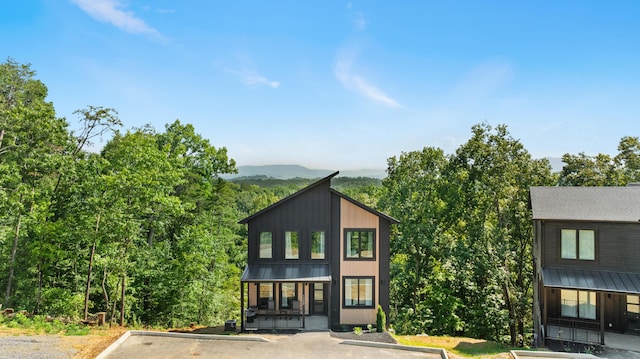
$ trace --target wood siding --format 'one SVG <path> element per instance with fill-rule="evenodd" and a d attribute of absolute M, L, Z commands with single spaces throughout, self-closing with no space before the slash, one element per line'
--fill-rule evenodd
<path fill-rule="evenodd" d="M 297 197 L 291 199 L 282 205 L 276 207 L 250 220 L 248 228 L 248 263 L 281 263 L 285 262 L 296 263 L 329 263 L 331 247 L 334 240 L 331 236 L 331 196 L 329 188 L 329 181 L 320 185 Z M 292 260 L 284 260 L 284 241 L 285 231 L 297 231 L 299 236 L 299 258 Z M 325 260 L 311 259 L 311 231 L 325 231 Z M 273 232 L 273 254 L 271 259 L 258 259 L 259 232 Z"/>
<path fill-rule="evenodd" d="M 340 260 L 340 276 L 339 282 L 342 283 L 342 278 L 346 276 L 374 276 L 374 308 L 360 308 L 354 309 L 342 308 L 343 289 L 341 285 L 339 296 L 340 300 L 340 324 L 360 324 L 375 323 L 376 315 L 376 308 L 379 302 L 379 278 L 380 238 L 379 217 L 367 211 L 344 199 L 340 200 L 340 252 L 339 256 Z M 375 243 L 375 251 L 376 255 L 374 260 L 345 260 L 344 235 L 345 229 L 356 229 L 374 229 L 376 234 Z"/>
<path fill-rule="evenodd" d="M 586 222 L 544 221 L 541 227 L 543 241 L 542 246 L 542 267 L 570 268 L 614 271 L 621 272 L 640 272 L 640 228 L 640 224 L 630 223 Z M 574 260 L 560 259 L 560 229 L 592 229 L 596 231 L 596 261 Z"/>

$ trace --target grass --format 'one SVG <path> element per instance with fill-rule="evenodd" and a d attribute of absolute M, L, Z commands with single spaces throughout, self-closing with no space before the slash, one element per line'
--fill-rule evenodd
<path fill-rule="evenodd" d="M 509 351 L 513 349 L 496 342 L 484 340 L 461 337 L 435 336 L 399 336 L 394 335 L 394 337 L 399 344 L 417 346 L 436 348 L 440 348 L 444 349 L 458 357 L 464 358 L 499 359 L 505 359 L 509 358 Z"/>

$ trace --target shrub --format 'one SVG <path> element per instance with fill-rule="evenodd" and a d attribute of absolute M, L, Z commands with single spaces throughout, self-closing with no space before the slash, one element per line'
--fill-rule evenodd
<path fill-rule="evenodd" d="M 354 327 L 353 330 L 355 335 L 360 336 L 363 334 L 363 330 L 362 327 Z"/>
<path fill-rule="evenodd" d="M 378 305 L 376 317 L 376 324 L 377 332 L 382 332 L 385 330 L 386 326 L 386 315 L 384 311 L 380 305 Z"/>

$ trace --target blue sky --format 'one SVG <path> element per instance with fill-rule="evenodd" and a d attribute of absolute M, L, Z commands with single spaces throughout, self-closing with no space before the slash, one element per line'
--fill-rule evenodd
<path fill-rule="evenodd" d="M 301 164 L 311 168 L 342 169 L 385 168 L 387 158 L 428 146 L 440 147 L 450 154 L 470 137 L 472 125 L 485 121 L 492 125 L 507 124 L 510 131 L 536 157 L 560 157 L 563 153 L 615 154 L 621 136 L 639 136 L 640 87 L 640 1 L 345 1 L 73 0 L 21 0 L 0 3 L 0 57 L 30 64 L 47 88 L 58 115 L 77 125 L 73 111 L 90 105 L 116 108 L 127 129 L 150 123 L 159 130 L 176 119 L 191 124 L 216 147 L 225 146 L 239 165 Z"/>

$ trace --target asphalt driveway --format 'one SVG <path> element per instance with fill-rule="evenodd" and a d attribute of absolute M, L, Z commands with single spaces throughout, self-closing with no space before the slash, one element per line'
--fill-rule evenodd
<path fill-rule="evenodd" d="M 244 340 L 251 338 L 243 336 L 231 337 L 227 339 L 216 339 L 212 336 L 200 335 L 166 335 L 138 333 L 130 336 L 114 346 L 108 354 L 98 357 L 106 359 L 125 358 L 129 359 L 146 358 L 187 358 L 192 357 L 203 358 L 276 358 L 280 359 L 321 358 L 435 358 L 441 359 L 440 354 L 368 346 L 376 344 L 365 343 L 366 346 L 346 344 L 348 341 L 331 337 L 328 332 L 314 332 L 288 335 L 256 337 L 251 341 Z"/>

